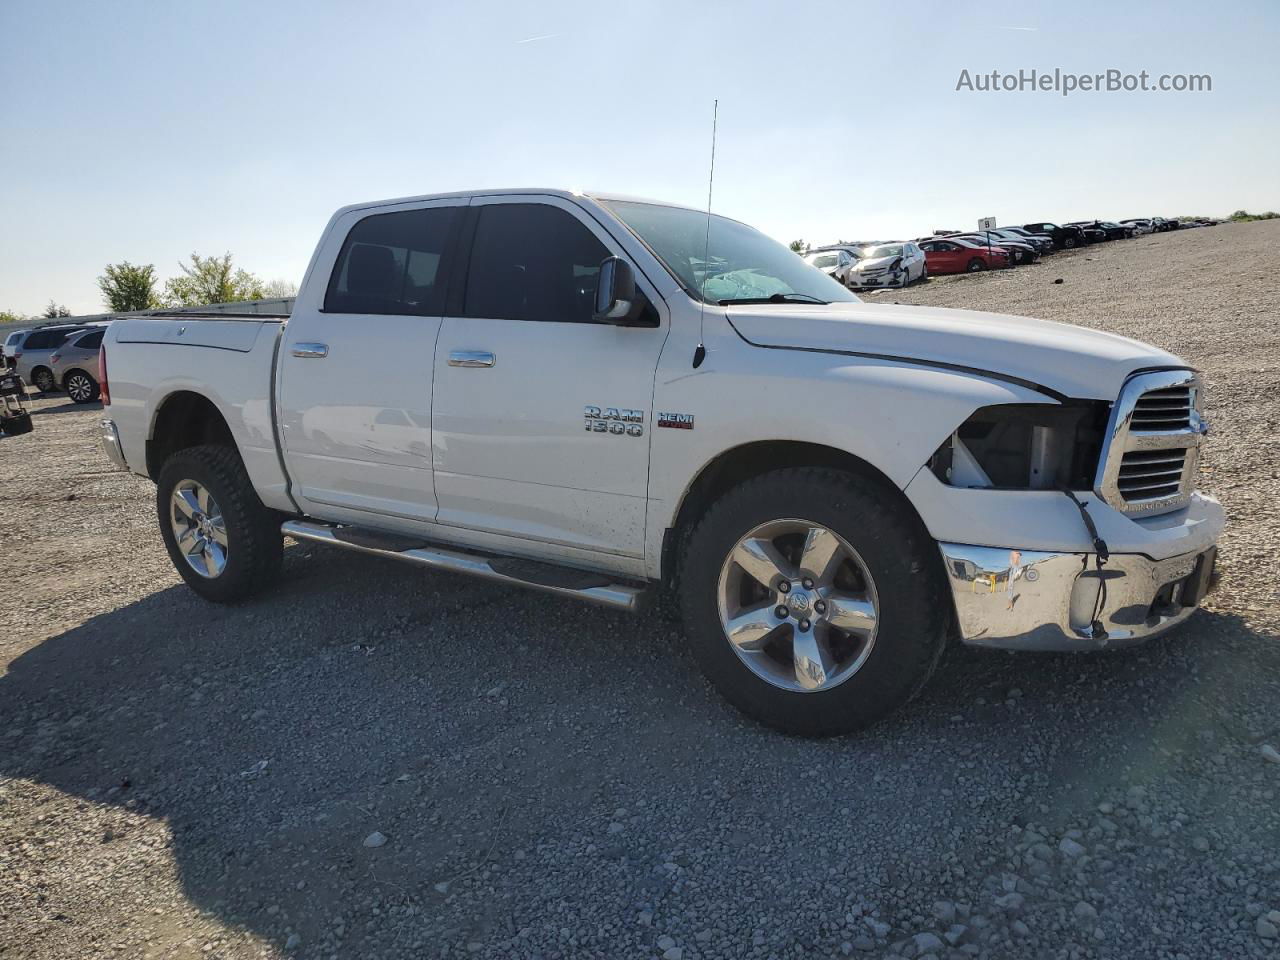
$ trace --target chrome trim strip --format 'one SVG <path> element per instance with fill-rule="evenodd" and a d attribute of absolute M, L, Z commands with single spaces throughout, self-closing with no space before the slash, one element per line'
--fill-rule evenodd
<path fill-rule="evenodd" d="M 1189 617 L 1196 608 L 1180 606 L 1182 585 L 1174 587 L 1172 603 L 1152 613 L 1153 602 L 1164 587 L 1191 575 L 1201 554 L 1195 551 L 1158 562 L 1139 554 L 1113 554 L 1099 573 L 1092 554 L 1050 552 L 939 543 L 954 602 L 961 638 L 966 644 L 1012 650 L 1070 651 L 1099 649 L 1135 644 L 1168 630 Z M 1106 580 L 1106 598 L 1099 615 L 1105 634 L 1095 638 L 1090 626 L 1098 600 L 1100 577 Z"/>
<path fill-rule="evenodd" d="M 1185 369 L 1134 374 L 1126 381 L 1111 412 L 1095 479 L 1095 493 L 1108 504 L 1127 516 L 1142 516 L 1181 508 L 1190 500 L 1198 467 L 1199 451 L 1208 428 L 1203 418 L 1203 389 L 1196 371 Z M 1126 500 L 1119 487 L 1120 472 L 1125 454 L 1131 452 L 1184 450 L 1185 454 L 1176 494 L 1137 500 Z M 1148 392 L 1186 386 L 1190 399 L 1189 426 L 1168 430 L 1148 430 L 1134 424 L 1133 416 L 1139 400 Z"/>
<path fill-rule="evenodd" d="M 281 525 L 281 532 L 296 539 L 326 544 L 358 552 L 402 560 L 426 567 L 534 589 L 554 594 L 573 597 L 599 605 L 631 612 L 640 610 L 646 591 L 644 586 L 616 583 L 607 585 L 576 588 L 537 583 L 499 572 L 492 565 L 493 558 L 438 546 L 396 550 L 355 543 L 336 537 L 334 525 L 304 520 L 288 520 Z"/>

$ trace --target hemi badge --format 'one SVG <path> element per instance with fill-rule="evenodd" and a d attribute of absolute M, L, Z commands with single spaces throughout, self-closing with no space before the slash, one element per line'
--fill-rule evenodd
<path fill-rule="evenodd" d="M 694 430 L 695 415 L 683 413 L 659 412 L 656 426 L 675 429 Z"/>

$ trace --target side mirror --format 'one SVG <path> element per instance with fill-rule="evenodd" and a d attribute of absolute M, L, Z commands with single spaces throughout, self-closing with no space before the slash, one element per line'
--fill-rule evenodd
<path fill-rule="evenodd" d="M 629 262 L 616 256 L 609 256 L 601 262 L 593 317 L 597 322 L 626 323 L 634 320 L 643 307 L 635 284 L 633 269 Z"/>

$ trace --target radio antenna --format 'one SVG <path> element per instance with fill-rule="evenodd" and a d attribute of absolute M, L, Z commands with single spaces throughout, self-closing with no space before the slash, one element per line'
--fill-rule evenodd
<path fill-rule="evenodd" d="M 703 288 L 700 292 L 701 301 L 699 342 L 694 353 L 692 365 L 694 369 L 699 368 L 706 356 L 704 339 L 706 296 L 706 284 L 709 273 L 709 240 L 711 225 L 712 191 L 713 191 L 715 154 L 718 114 L 718 98 L 713 103 L 713 128 L 711 142 L 711 155 L 708 188 L 707 213 L 704 246 Z"/>

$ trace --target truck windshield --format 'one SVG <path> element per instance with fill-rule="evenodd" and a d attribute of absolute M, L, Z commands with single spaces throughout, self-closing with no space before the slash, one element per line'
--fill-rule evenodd
<path fill-rule="evenodd" d="M 688 209 L 634 201 L 601 201 L 654 253 L 692 296 L 705 302 L 765 301 L 773 297 L 773 302 L 859 302 L 841 283 L 807 263 L 798 254 L 743 223 L 712 215 L 708 239 L 708 214 Z"/>

